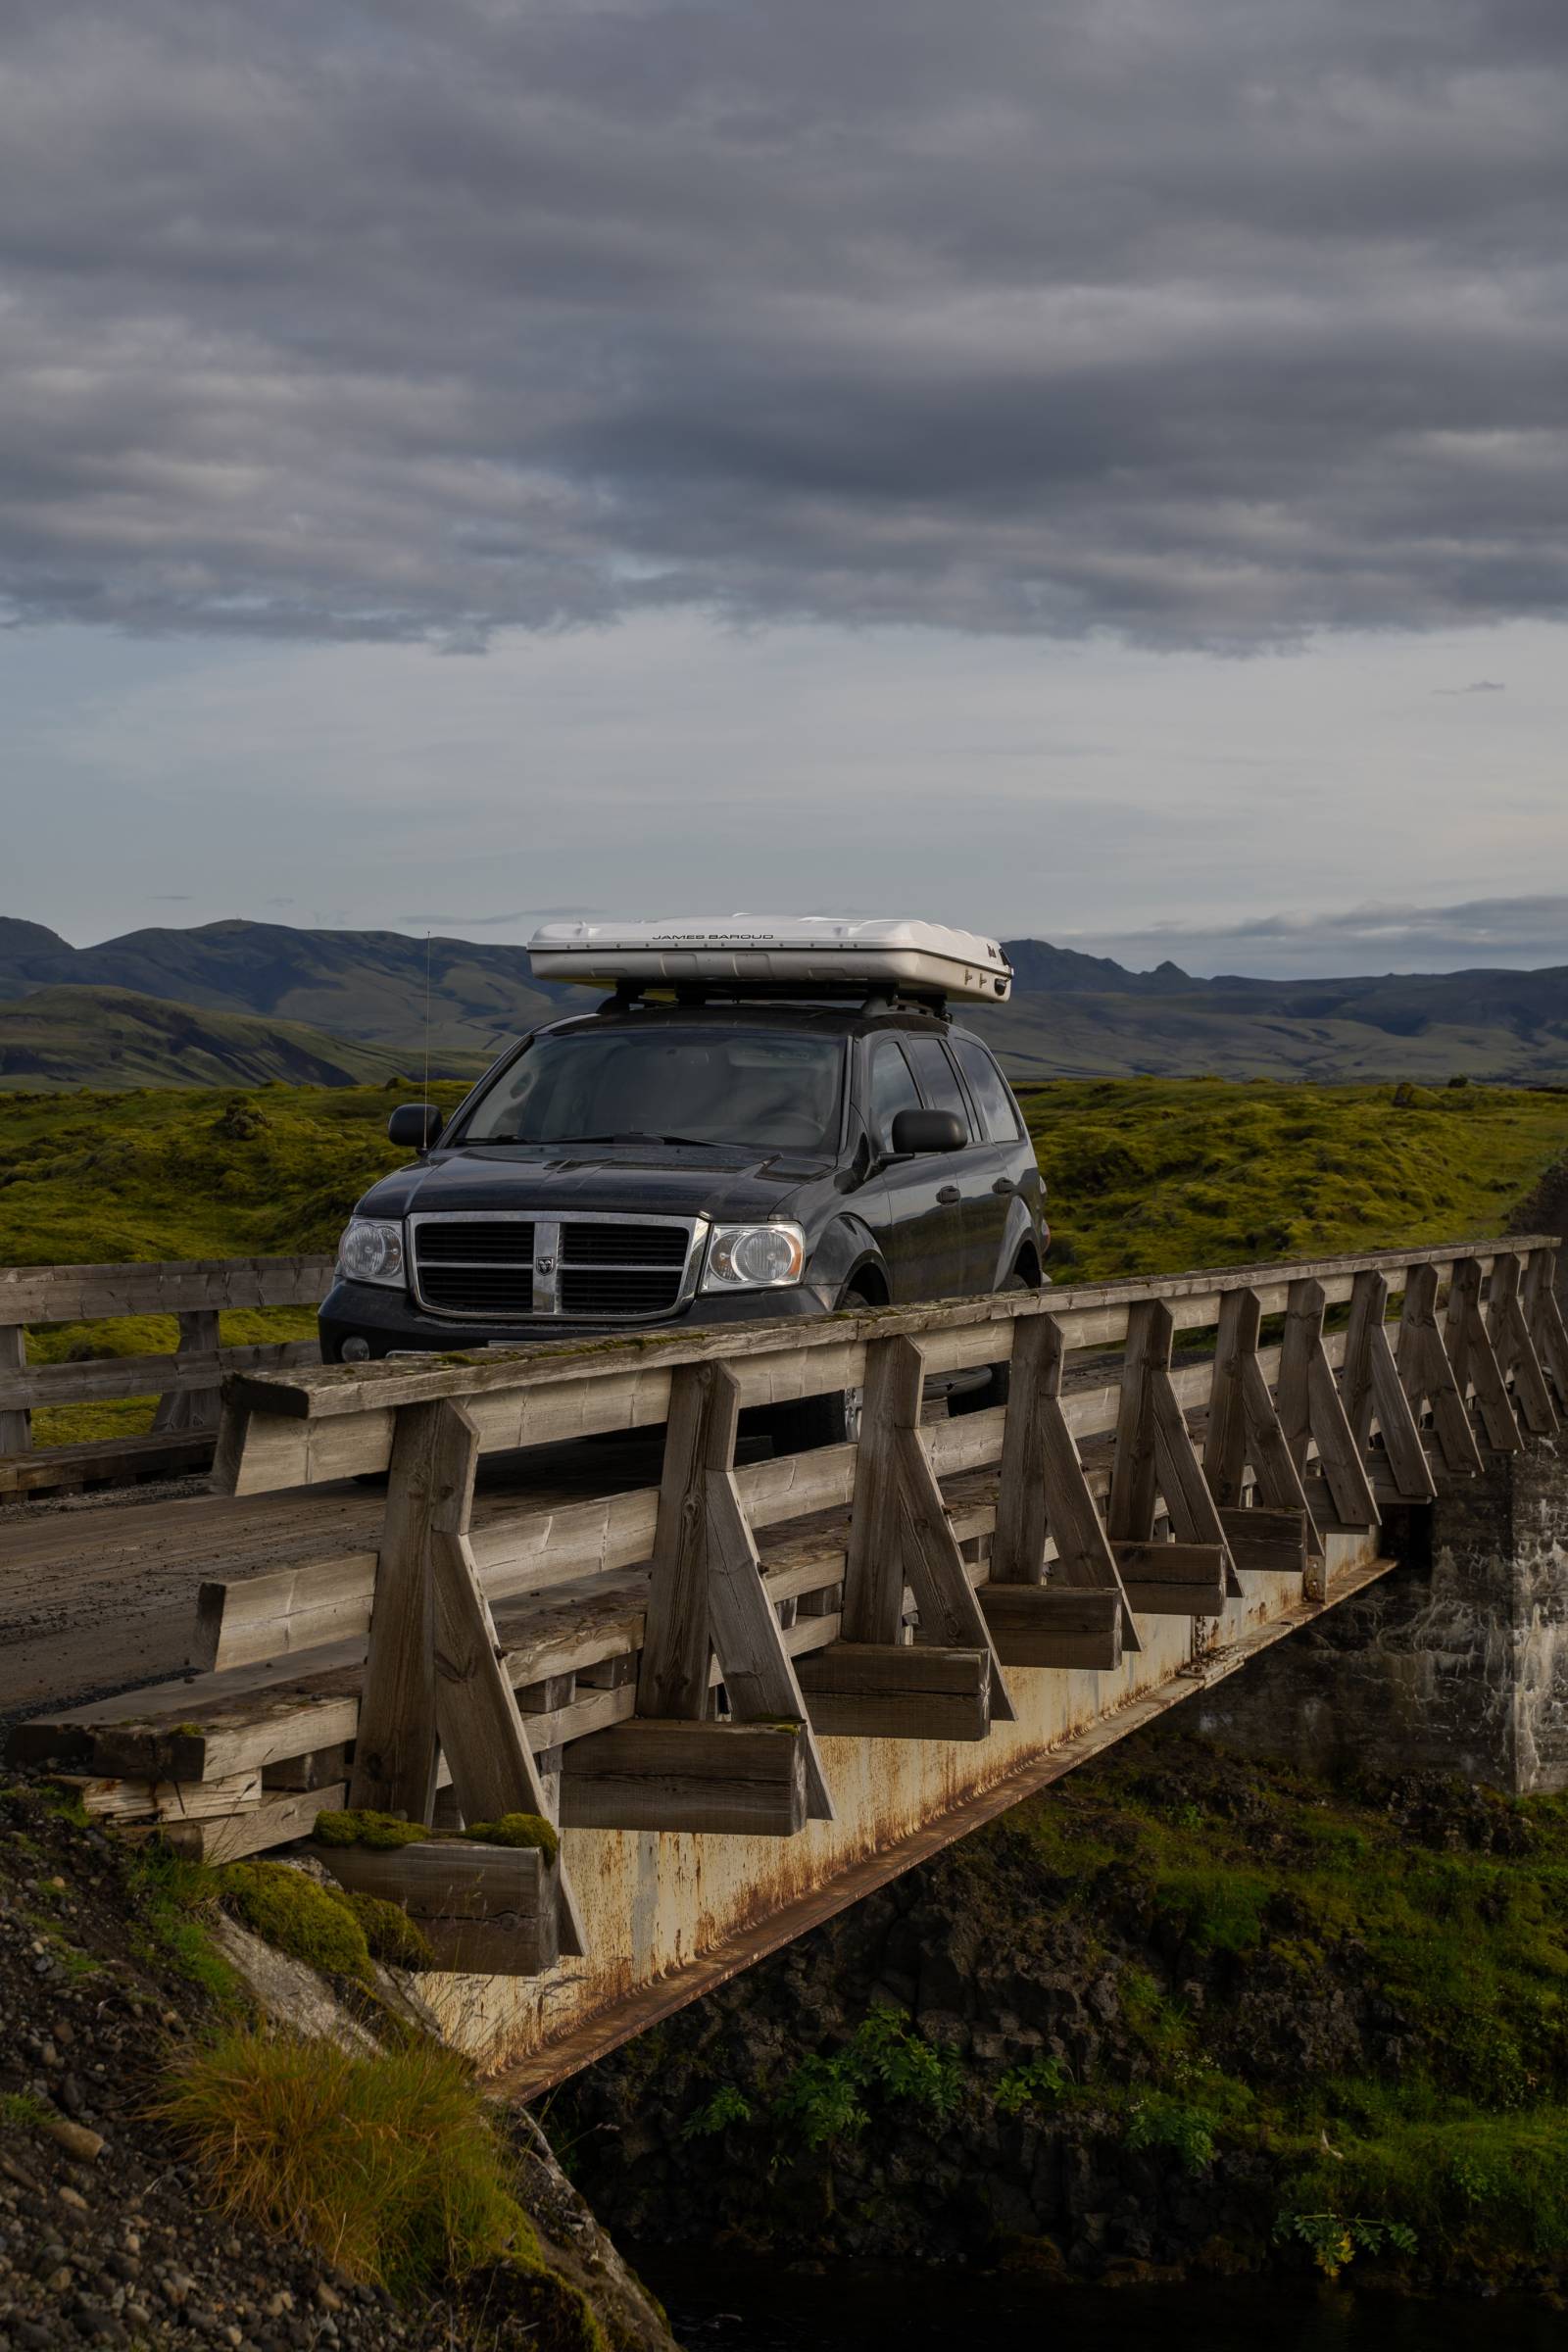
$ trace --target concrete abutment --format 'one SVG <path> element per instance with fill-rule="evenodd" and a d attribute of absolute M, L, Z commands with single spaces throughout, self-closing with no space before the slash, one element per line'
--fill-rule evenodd
<path fill-rule="evenodd" d="M 1203 1696 L 1200 1722 L 1205 1733 L 1246 1753 L 1281 1756 L 1315 1774 L 1446 1770 L 1517 1795 L 1568 1789 L 1568 1445 L 1533 1439 L 1515 1455 L 1489 1455 L 1481 1478 L 1445 1480 L 1435 1504 L 1390 1508 L 1385 1517 L 1384 1547 L 1398 1556 L 1399 1567 Z"/>

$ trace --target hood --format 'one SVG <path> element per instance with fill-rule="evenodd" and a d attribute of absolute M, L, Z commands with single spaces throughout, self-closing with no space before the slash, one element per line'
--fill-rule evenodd
<path fill-rule="evenodd" d="M 520 1147 L 453 1149 L 382 1179 L 364 1196 L 356 1213 L 383 1217 L 446 1210 L 577 1211 L 714 1216 L 738 1220 L 783 1214 L 802 1186 L 828 1173 L 832 1164 L 821 1157 L 783 1152 L 710 1152 L 659 1146 L 549 1151 Z"/>

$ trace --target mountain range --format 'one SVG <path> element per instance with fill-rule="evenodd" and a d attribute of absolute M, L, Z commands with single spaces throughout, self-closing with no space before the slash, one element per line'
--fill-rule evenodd
<path fill-rule="evenodd" d="M 0 1089 L 264 1082 L 356 1083 L 430 1066 L 448 1075 L 475 1070 L 507 1040 L 585 995 L 533 977 L 524 948 L 389 933 L 313 930 L 231 919 L 190 929 L 149 928 L 78 950 L 42 925 L 0 916 Z M 1327 1080 L 1469 1077 L 1510 1083 L 1568 1084 L 1568 967 L 1284 981 L 1193 977 L 1170 961 L 1145 973 L 1041 940 L 1004 942 L 1016 975 L 1011 1003 L 964 1015 L 995 1045 L 1014 1078 L 1201 1074 Z"/>

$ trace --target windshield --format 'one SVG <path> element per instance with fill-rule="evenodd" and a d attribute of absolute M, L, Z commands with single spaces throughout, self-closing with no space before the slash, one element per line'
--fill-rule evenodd
<path fill-rule="evenodd" d="M 712 1027 L 682 1029 L 576 1030 L 540 1035 L 498 1077 L 465 1123 L 461 1141 L 559 1145 L 651 1137 L 665 1141 L 832 1152 L 837 1146 L 845 1051 L 843 1040 Z"/>

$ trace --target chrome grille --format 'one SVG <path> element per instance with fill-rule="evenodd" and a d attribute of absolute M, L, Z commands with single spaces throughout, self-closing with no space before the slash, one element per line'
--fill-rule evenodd
<path fill-rule="evenodd" d="M 510 1323 L 569 1319 L 620 1322 L 650 1319 L 675 1311 L 695 1289 L 700 1238 L 706 1239 L 706 1221 L 580 1216 L 555 1218 L 454 1212 L 410 1218 L 411 1261 L 416 1299 L 432 1312 L 466 1320 Z"/>

